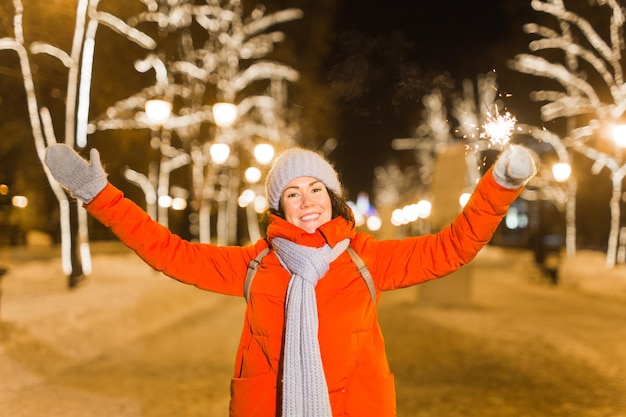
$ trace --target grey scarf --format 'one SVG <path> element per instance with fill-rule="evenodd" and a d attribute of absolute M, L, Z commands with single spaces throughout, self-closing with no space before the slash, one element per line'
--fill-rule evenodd
<path fill-rule="evenodd" d="M 287 292 L 285 312 L 285 338 L 283 368 L 283 396 L 282 403 L 283 417 L 331 417 L 332 413 L 328 394 L 328 389 L 323 369 L 318 337 L 318 317 L 316 297 L 314 288 L 318 280 L 324 276 L 329 268 L 329 264 L 337 258 L 349 245 L 349 238 L 341 241 L 332 248 L 327 244 L 320 248 L 303 246 L 282 238 L 273 238 L 272 245 L 282 264 L 292 275 Z"/>

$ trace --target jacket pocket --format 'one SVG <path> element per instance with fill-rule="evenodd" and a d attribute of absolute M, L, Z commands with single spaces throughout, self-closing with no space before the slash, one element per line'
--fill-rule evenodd
<path fill-rule="evenodd" d="M 396 417 L 396 400 L 394 376 L 390 373 L 383 375 L 374 372 L 370 372 L 357 368 L 346 390 L 345 396 L 346 406 L 346 414 L 350 416 L 367 417 Z"/>
<path fill-rule="evenodd" d="M 239 378 L 231 378 L 231 386 L 230 417 L 275 417 L 277 404 L 277 375 L 270 371 L 269 373 L 253 377 Z"/>

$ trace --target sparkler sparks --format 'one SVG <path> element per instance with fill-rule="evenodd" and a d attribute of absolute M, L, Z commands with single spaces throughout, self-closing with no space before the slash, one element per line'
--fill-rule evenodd
<path fill-rule="evenodd" d="M 503 147 L 508 144 L 517 121 L 516 117 L 507 112 L 503 114 L 497 114 L 496 116 L 490 115 L 487 120 L 483 125 L 483 131 L 480 136 L 482 138 L 488 138 L 492 144 Z"/>

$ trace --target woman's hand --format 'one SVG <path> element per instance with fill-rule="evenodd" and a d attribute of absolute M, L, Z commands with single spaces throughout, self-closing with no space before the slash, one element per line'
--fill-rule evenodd
<path fill-rule="evenodd" d="M 495 180 L 501 185 L 507 188 L 517 188 L 523 185 L 536 174 L 536 164 L 534 159 L 529 150 L 522 146 L 518 145 L 510 145 L 501 153 L 494 165 L 493 174 Z"/>
<path fill-rule="evenodd" d="M 107 184 L 106 174 L 100 162 L 99 152 L 93 147 L 90 152 L 90 162 L 84 159 L 69 146 L 65 144 L 56 144 L 46 148 L 45 162 L 53 177 L 71 193 L 75 197 L 85 203 L 89 203 L 98 193 L 104 189 Z"/>

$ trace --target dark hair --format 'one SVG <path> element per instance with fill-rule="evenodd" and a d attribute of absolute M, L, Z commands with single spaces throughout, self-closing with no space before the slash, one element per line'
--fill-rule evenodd
<path fill-rule="evenodd" d="M 341 217 L 354 226 L 355 224 L 355 220 L 353 215 L 352 210 L 348 205 L 345 199 L 334 192 L 330 189 L 326 188 L 330 198 L 331 205 L 332 211 L 331 218 Z M 267 212 L 273 214 L 285 219 L 285 215 L 280 202 L 278 209 L 269 208 Z"/>

